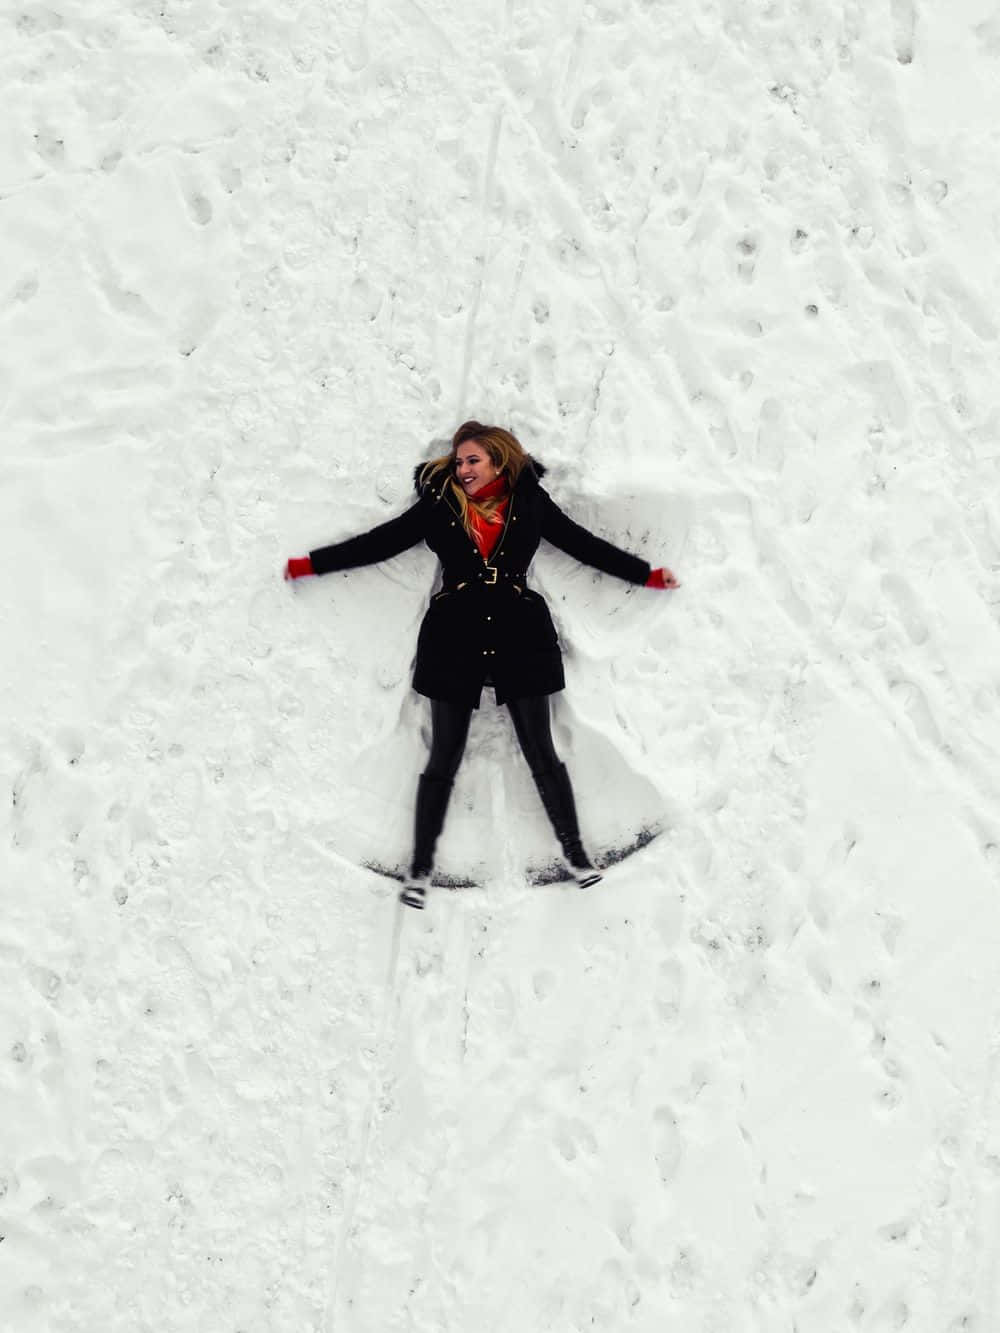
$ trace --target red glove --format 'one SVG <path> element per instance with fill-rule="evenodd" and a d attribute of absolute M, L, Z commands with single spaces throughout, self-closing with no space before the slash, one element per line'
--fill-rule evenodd
<path fill-rule="evenodd" d="M 298 558 L 289 558 L 283 575 L 286 580 L 293 580 L 305 576 L 314 574 L 310 556 Z"/>
<path fill-rule="evenodd" d="M 674 574 L 668 568 L 660 567 L 651 570 L 645 586 L 649 588 L 662 589 L 674 589 L 680 586 Z"/>

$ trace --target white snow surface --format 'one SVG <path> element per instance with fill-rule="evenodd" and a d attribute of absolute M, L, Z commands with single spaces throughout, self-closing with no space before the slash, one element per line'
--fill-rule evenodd
<path fill-rule="evenodd" d="M 997 486 L 1000 23 L 992 0 L 741 0 L 267 1 L 17 0 L 0 17 L 5 112 L 0 132 L 3 799 L 0 1025 L 0 1328 L 18 1333 L 591 1333 L 995 1333 L 1000 1327 L 1000 491 Z M 397 907 L 396 886 L 363 863 L 403 856 L 429 712 L 409 684 L 415 636 L 437 569 L 425 547 L 370 569 L 285 585 L 283 560 L 380 523 L 410 503 L 412 469 L 470 415 L 509 425 L 550 469 L 550 492 L 578 520 L 680 576 L 677 593 L 630 590 L 543 545 L 532 578 L 553 604 L 570 678 L 554 714 L 591 843 L 604 851 L 657 819 L 665 831 L 592 890 L 531 886 L 524 869 L 557 851 L 503 710 L 484 692 L 440 854 L 476 887 L 434 893 L 423 916 Z"/>

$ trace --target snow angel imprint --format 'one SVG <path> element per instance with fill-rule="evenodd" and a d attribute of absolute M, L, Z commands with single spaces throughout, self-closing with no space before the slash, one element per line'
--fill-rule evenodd
<path fill-rule="evenodd" d="M 507 430 L 469 420 L 455 432 L 450 453 L 415 468 L 416 501 L 405 513 L 363 534 L 287 561 L 286 579 L 343 570 L 386 560 L 424 540 L 441 561 L 442 587 L 432 598 L 419 630 L 413 688 L 431 700 L 432 737 L 429 761 L 417 784 L 413 854 L 401 901 L 412 907 L 423 908 L 435 852 L 474 709 L 478 707 L 483 686 L 493 687 L 497 703 L 506 705 L 544 807 L 577 883 L 585 888 L 601 879 L 582 844 L 569 774 L 553 748 L 548 697 L 566 685 L 559 644 L 545 599 L 527 585 L 528 569 L 542 537 L 582 562 L 629 583 L 666 590 L 679 586 L 670 569 L 657 568 L 587 531 L 560 510 L 540 482 L 546 471 Z"/>

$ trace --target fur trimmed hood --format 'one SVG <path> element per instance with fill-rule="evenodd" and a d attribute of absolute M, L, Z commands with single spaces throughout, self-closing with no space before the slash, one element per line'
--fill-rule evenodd
<path fill-rule="evenodd" d="M 520 474 L 514 490 L 531 489 L 537 487 L 541 479 L 545 475 L 547 470 L 543 464 L 529 456 L 526 464 Z M 417 494 L 421 496 L 428 494 L 434 498 L 440 499 L 442 494 L 442 488 L 440 484 L 442 478 L 440 474 L 433 482 L 422 486 L 420 480 L 421 474 L 428 463 L 424 462 L 417 465 L 413 472 L 414 488 Z"/>

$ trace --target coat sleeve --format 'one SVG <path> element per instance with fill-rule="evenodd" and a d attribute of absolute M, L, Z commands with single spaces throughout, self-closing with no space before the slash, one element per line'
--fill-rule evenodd
<path fill-rule="evenodd" d="M 541 487 L 542 513 L 541 535 L 548 541 L 583 563 L 634 584 L 645 584 L 652 569 L 648 562 L 619 548 L 590 532 L 565 514 Z"/>
<path fill-rule="evenodd" d="M 419 501 L 404 513 L 375 527 L 367 532 L 340 542 L 310 551 L 310 557 L 314 573 L 320 574 L 367 565 L 387 560 L 417 544 L 424 536 L 424 505 Z"/>

